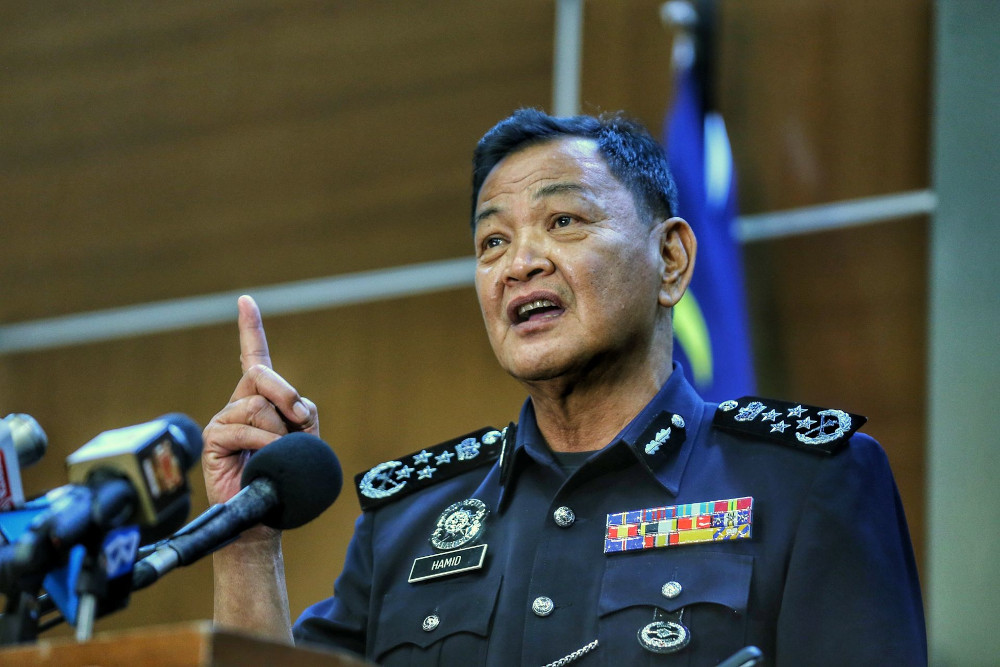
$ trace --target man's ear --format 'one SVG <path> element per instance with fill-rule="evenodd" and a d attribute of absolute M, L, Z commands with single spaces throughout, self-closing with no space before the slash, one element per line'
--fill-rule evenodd
<path fill-rule="evenodd" d="M 681 218 L 674 217 L 659 223 L 659 247 L 661 263 L 661 286 L 659 294 L 659 305 L 670 308 L 678 302 L 685 292 L 693 275 L 697 243 L 695 236 L 689 224 Z"/>

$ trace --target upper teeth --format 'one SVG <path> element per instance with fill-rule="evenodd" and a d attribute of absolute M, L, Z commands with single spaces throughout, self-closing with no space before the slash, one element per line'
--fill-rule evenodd
<path fill-rule="evenodd" d="M 548 299 L 539 299 L 534 301 L 524 304 L 518 308 L 517 313 L 520 317 L 524 317 L 532 310 L 545 307 L 554 307 L 557 305 Z"/>

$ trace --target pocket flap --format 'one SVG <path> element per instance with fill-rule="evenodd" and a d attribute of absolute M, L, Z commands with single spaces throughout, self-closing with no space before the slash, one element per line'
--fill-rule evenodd
<path fill-rule="evenodd" d="M 470 633 L 484 637 L 488 636 L 501 582 L 501 577 L 466 578 L 428 583 L 394 591 L 385 595 L 379 619 L 380 632 L 374 646 L 374 654 L 376 658 L 395 647 L 410 643 L 423 648 L 457 633 Z"/>
<path fill-rule="evenodd" d="M 739 613 L 746 612 L 753 562 L 751 555 L 693 550 L 678 550 L 654 550 L 642 553 L 614 555 L 608 558 L 601 590 L 600 611 L 601 616 L 633 606 L 654 606 L 672 612 L 689 605 L 700 603 L 713 603 L 723 605 Z M 670 596 L 664 593 L 664 585 L 668 583 L 680 584 L 668 591 Z"/>

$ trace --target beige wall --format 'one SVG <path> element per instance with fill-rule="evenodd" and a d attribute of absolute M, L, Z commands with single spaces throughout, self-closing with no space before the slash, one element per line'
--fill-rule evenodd
<path fill-rule="evenodd" d="M 0 322 L 9 323 L 89 310 L 467 255 L 468 169 L 472 145 L 486 128 L 518 105 L 547 106 L 551 96 L 553 6 L 536 0 L 472 3 L 320 2 L 259 0 L 239 3 L 5 3 L 0 28 Z M 729 1 L 720 4 L 718 98 L 729 123 L 746 213 L 926 187 L 930 10 L 925 2 Z M 864 413 L 893 461 L 918 549 L 922 554 L 926 221 L 918 219 L 748 246 L 748 285 L 762 393 Z M 265 320 L 276 368 L 320 406 L 324 438 L 335 447 L 348 477 L 382 460 L 482 426 L 515 420 L 523 391 L 495 367 L 471 289 L 462 290 Z M 64 483 L 63 458 L 100 431 L 180 410 L 203 424 L 223 405 L 240 373 L 234 324 L 40 352 L 0 356 L 0 413 L 28 412 L 40 421 L 52 440 L 47 459 L 24 475 L 30 491 Z M 669 35 L 658 22 L 658 1 L 589 0 L 584 41 L 583 110 L 628 109 L 658 131 L 669 95 Z M 358 509 L 350 485 L 333 509 L 315 522 L 286 536 L 292 614 L 330 592 Z M 137 595 L 130 608 L 98 623 L 102 629 L 211 616 L 208 563 L 200 563 Z M 196 511 L 205 503 L 199 472 L 193 471 Z"/>

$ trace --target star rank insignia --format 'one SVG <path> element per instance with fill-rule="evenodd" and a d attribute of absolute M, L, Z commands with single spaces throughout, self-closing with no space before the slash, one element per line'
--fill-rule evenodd
<path fill-rule="evenodd" d="M 830 455 L 835 453 L 846 444 L 851 435 L 867 421 L 866 417 L 838 410 L 756 397 L 745 397 L 738 400 L 725 401 L 719 405 L 713 420 L 713 425 L 718 428 L 739 434 L 755 436 L 814 452 Z"/>
<path fill-rule="evenodd" d="M 381 463 L 355 477 L 357 491 L 362 510 L 374 509 L 395 501 L 423 488 L 455 476 L 466 471 L 495 461 L 499 455 L 500 432 L 490 426 L 460 437 L 391 461 Z"/>

